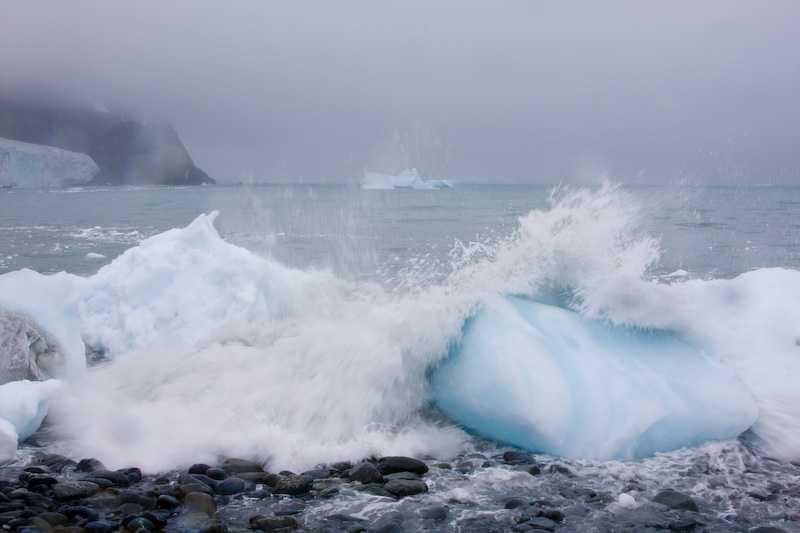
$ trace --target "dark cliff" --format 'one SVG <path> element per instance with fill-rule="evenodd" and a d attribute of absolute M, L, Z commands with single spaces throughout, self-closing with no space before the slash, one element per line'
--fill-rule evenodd
<path fill-rule="evenodd" d="M 88 106 L 59 106 L 26 102 L 5 101 L 0 98 L 0 137 L 65 149 L 86 154 L 96 162 L 101 171 L 91 182 L 98 185 L 160 184 L 165 185 L 196 185 L 216 182 L 203 171 L 195 166 L 173 127 L 166 120 L 149 120 L 145 123 L 127 118 L 119 114 L 97 111 Z"/>

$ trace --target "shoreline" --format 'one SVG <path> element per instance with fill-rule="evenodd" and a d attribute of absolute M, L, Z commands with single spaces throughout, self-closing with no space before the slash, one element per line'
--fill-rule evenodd
<path fill-rule="evenodd" d="M 619 463 L 620 471 L 598 472 L 598 464 L 510 450 L 493 455 L 474 453 L 462 455 L 448 462 L 397 457 L 372 458 L 359 463 L 334 463 L 304 472 L 267 472 L 260 464 L 244 459 L 229 458 L 216 465 L 196 464 L 187 469 L 146 476 L 136 467 L 108 471 L 97 459 L 71 459 L 31 445 L 22 445 L 26 453 L 0 468 L 0 527 L 12 531 L 78 532 L 147 531 L 220 533 L 227 531 L 343 531 L 351 532 L 438 531 L 692 531 L 769 533 L 790 532 L 799 526 L 800 464 L 782 463 L 763 457 L 737 458 L 774 467 L 789 475 L 789 483 L 779 483 L 772 472 L 743 463 L 741 473 L 710 468 L 720 459 L 706 454 L 674 454 L 676 478 L 659 481 L 645 475 L 649 462 Z M 741 439 L 738 448 L 720 450 L 720 456 L 755 451 Z M 752 490 L 744 492 L 733 484 L 739 479 L 745 480 Z"/>

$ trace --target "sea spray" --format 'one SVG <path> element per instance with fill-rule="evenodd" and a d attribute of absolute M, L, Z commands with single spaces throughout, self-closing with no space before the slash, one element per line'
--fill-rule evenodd
<path fill-rule="evenodd" d="M 470 441 L 457 427 L 423 416 L 432 397 L 427 377 L 462 339 L 462 326 L 493 298 L 511 294 L 579 312 L 584 320 L 598 320 L 606 326 L 666 330 L 703 353 L 711 363 L 735 372 L 758 402 L 761 416 L 754 429 L 787 457 L 796 449 L 795 396 L 783 375 L 792 375 L 797 336 L 791 325 L 795 304 L 796 270 L 762 270 L 728 281 L 658 280 L 658 242 L 640 228 L 643 213 L 634 193 L 610 184 L 595 188 L 556 188 L 547 206 L 520 217 L 518 230 L 508 237 L 481 237 L 454 250 L 451 266 L 421 254 L 385 285 L 349 279 L 326 270 L 295 269 L 257 256 L 220 238 L 209 217 L 201 217 L 185 230 L 171 230 L 135 246 L 91 278 L 72 278 L 81 295 L 79 309 L 84 341 L 110 360 L 61 393 L 52 406 L 52 420 L 75 454 L 98 456 L 110 466 L 138 465 L 155 471 L 226 455 L 244 455 L 271 462 L 276 468 L 303 469 L 321 462 L 385 454 L 451 456 Z M 776 330 L 763 313 L 772 303 L 785 320 Z M 762 291 L 755 300 L 737 295 Z M 752 309 L 746 302 L 763 301 Z"/>

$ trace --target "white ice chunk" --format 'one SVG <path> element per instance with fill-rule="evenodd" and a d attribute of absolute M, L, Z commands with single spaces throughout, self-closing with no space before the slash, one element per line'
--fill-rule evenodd
<path fill-rule="evenodd" d="M 577 458 L 628 459 L 695 445 L 708 440 L 733 438 L 750 427 L 759 415 L 757 406 L 740 381 L 729 372 L 712 364 L 700 353 L 668 332 L 616 328 L 582 318 L 574 312 L 516 297 L 495 298 L 467 323 L 462 341 L 436 371 L 433 382 L 435 401 L 444 413 L 480 434 L 530 450 Z"/>
<path fill-rule="evenodd" d="M 18 440 L 18 435 L 13 425 L 7 420 L 0 418 L 0 464 L 5 463 L 13 459 L 17 448 Z"/>
<path fill-rule="evenodd" d="M 18 435 L 19 443 L 30 437 L 38 429 L 47 413 L 50 399 L 53 393 L 61 386 L 61 382 L 57 380 L 50 380 L 38 382 L 33 382 L 25 380 L 8 383 L 0 387 L 0 418 L 10 422 Z"/>
<path fill-rule="evenodd" d="M 365 172 L 362 181 L 361 187 L 364 189 L 417 189 L 426 190 L 440 188 L 448 188 L 453 186 L 453 182 L 449 180 L 423 180 L 419 175 L 416 169 L 407 169 L 397 176 L 393 176 L 379 173 Z"/>

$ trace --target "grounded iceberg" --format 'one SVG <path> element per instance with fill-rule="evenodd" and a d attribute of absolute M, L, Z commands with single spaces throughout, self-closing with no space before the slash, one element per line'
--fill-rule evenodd
<path fill-rule="evenodd" d="M 728 371 L 708 361 L 703 355 L 668 332 L 613 327 L 583 318 L 575 312 L 517 297 L 495 298 L 467 323 L 462 341 L 436 371 L 433 384 L 435 402 L 442 411 L 468 428 L 493 440 L 509 443 L 529 450 L 576 458 L 607 459 L 637 458 L 700 444 L 708 440 L 733 438 L 749 428 L 758 419 L 758 406 L 741 382 Z"/>
<path fill-rule="evenodd" d="M 17 187 L 39 187 L 77 185 L 88 183 L 95 176 L 99 173 L 99 166 L 87 155 L 57 148 L 0 138 L 0 186 Z"/>
<path fill-rule="evenodd" d="M 449 180 L 423 180 L 419 175 L 416 169 L 408 169 L 397 176 L 393 176 L 379 173 L 365 172 L 363 178 L 361 186 L 364 189 L 379 189 L 386 190 L 402 188 L 403 189 L 416 189 L 427 190 L 441 188 L 449 188 L 453 186 L 453 182 Z"/>

